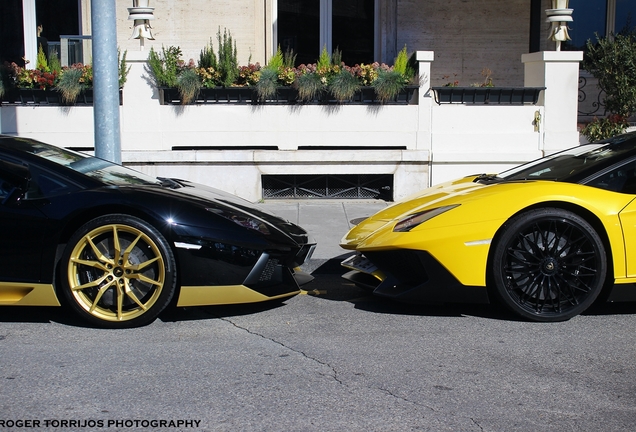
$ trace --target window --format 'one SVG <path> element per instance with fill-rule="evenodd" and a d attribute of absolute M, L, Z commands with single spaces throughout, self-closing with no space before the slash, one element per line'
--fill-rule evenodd
<path fill-rule="evenodd" d="M 44 47 L 49 49 L 47 55 L 55 52 L 59 55 L 60 35 L 80 35 L 80 2 L 76 0 L 1 0 L 0 5 L 0 54 L 0 64 L 6 61 L 23 65 L 22 59 L 25 55 L 25 42 L 33 41 L 35 47 L 38 38 L 40 43 L 46 42 Z M 42 30 L 38 36 L 37 26 L 42 24 Z M 36 58 L 28 58 L 33 66 L 36 62 Z M 29 25 L 25 28 L 25 16 Z"/>
<path fill-rule="evenodd" d="M 586 185 L 616 192 L 631 194 L 636 194 L 636 166 L 633 160 L 624 164 L 623 164 L 596 178 L 587 183 Z"/>
<path fill-rule="evenodd" d="M 30 172 L 31 176 L 25 198 L 30 199 L 46 198 L 74 191 L 79 189 L 77 186 L 63 178 L 43 170 L 31 166 Z"/>
<path fill-rule="evenodd" d="M 277 0 L 277 41 L 283 52 L 293 50 L 297 64 L 315 63 L 325 46 L 330 54 L 337 49 L 341 51 L 343 61 L 349 65 L 364 63 L 368 64 L 374 62 L 375 0 Z"/>
<path fill-rule="evenodd" d="M 573 21 L 569 26 L 569 34 L 572 39 L 562 45 L 562 49 L 579 51 L 584 50 L 588 39 L 596 40 L 595 32 L 601 37 L 614 33 L 634 30 L 636 23 L 636 2 L 633 0 L 569 0 L 569 7 L 574 10 L 572 15 Z"/>
<path fill-rule="evenodd" d="M 635 29 L 636 25 L 636 3 L 632 0 L 616 0 L 616 9 L 614 26 L 615 32 L 630 31 Z"/>
<path fill-rule="evenodd" d="M 313 63 L 317 60 L 320 44 L 320 0 L 278 0 L 278 42 L 283 52 L 293 51 L 296 55 L 297 64 L 306 64 Z"/>

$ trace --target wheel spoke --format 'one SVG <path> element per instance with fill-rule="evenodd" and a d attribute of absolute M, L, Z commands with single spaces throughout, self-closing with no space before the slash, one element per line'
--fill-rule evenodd
<path fill-rule="evenodd" d="M 109 271 L 107 267 L 102 262 L 77 258 L 71 258 L 71 261 L 76 264 L 81 265 L 92 267 L 101 270 L 105 272 Z"/>
<path fill-rule="evenodd" d="M 152 279 L 140 273 L 136 273 L 129 275 L 128 279 L 136 279 L 146 283 L 158 286 L 162 286 L 162 281 Z"/>
<path fill-rule="evenodd" d="M 147 309 L 146 305 L 141 302 L 137 297 L 131 288 L 129 283 L 127 281 L 124 285 L 124 290 L 125 294 L 137 304 L 141 309 L 145 310 Z"/>
<path fill-rule="evenodd" d="M 98 307 L 98 304 L 104 293 L 113 286 L 113 283 L 111 282 L 100 288 L 95 298 L 90 307 L 89 311 L 92 312 Z"/>
<path fill-rule="evenodd" d="M 118 263 L 121 258 L 121 248 L 118 231 L 118 227 L 117 225 L 113 225 L 112 230 L 112 234 L 114 258 L 114 263 Z"/>
<path fill-rule="evenodd" d="M 109 263 L 113 263 L 112 259 L 109 258 L 104 255 L 95 244 L 92 239 L 88 235 L 84 237 L 85 242 L 89 244 L 92 250 L 95 255 L 97 260 L 101 262 Z"/>
<path fill-rule="evenodd" d="M 156 262 L 161 259 L 159 258 L 161 257 L 155 257 L 142 263 L 132 265 L 128 264 L 126 267 L 127 270 L 130 270 L 134 272 L 137 272 L 142 270 L 151 264 Z"/>
<path fill-rule="evenodd" d="M 97 279 L 86 283 L 81 285 L 72 286 L 71 289 L 74 291 L 79 291 L 91 288 L 95 288 L 98 287 L 107 279 L 108 275 L 105 275 Z"/>
<path fill-rule="evenodd" d="M 122 258 L 124 262 L 128 262 L 129 257 L 131 252 L 133 251 L 137 244 L 140 239 L 141 239 L 143 235 L 141 232 L 130 244 L 123 253 Z"/>
<path fill-rule="evenodd" d="M 120 322 L 121 321 L 123 317 L 123 309 L 124 293 L 121 287 L 122 286 L 116 285 L 117 301 L 117 318 Z"/>

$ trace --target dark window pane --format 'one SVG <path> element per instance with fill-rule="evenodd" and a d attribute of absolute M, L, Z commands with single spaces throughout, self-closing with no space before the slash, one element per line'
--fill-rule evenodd
<path fill-rule="evenodd" d="M 79 5 L 77 0 L 58 0 L 54 1 L 46 0 L 36 0 L 36 17 L 37 23 L 43 25 L 43 30 L 42 35 L 50 41 L 60 41 L 60 35 L 79 35 Z"/>
<path fill-rule="evenodd" d="M 584 50 L 588 38 L 595 42 L 596 38 L 595 33 L 598 33 L 601 38 L 606 35 L 606 0 L 570 0 L 569 7 L 574 9 L 572 16 L 574 21 L 568 24 L 569 29 L 569 34 L 572 40 L 566 42 L 562 45 L 562 49 L 567 50 Z"/>
<path fill-rule="evenodd" d="M 374 0 L 340 0 L 333 2 L 332 44 L 334 50 L 339 49 L 342 53 L 342 59 L 348 65 L 352 65 L 364 63 L 368 64 L 373 62 L 374 58 Z"/>
<path fill-rule="evenodd" d="M 617 0 L 616 3 L 615 33 L 624 32 L 629 32 L 635 29 L 636 25 L 636 2 L 633 0 Z"/>
<path fill-rule="evenodd" d="M 40 35 L 38 37 L 38 47 L 42 44 L 48 58 L 55 54 L 59 59 L 61 49 L 60 44 L 60 35 L 80 35 L 79 16 L 79 12 L 80 8 L 78 0 L 58 0 L 54 1 L 46 0 L 36 0 L 36 15 L 37 25 L 42 26 Z"/>
<path fill-rule="evenodd" d="M 6 62 L 15 62 L 20 65 L 23 65 L 22 57 L 24 56 L 23 20 L 22 19 L 22 0 L 2 0 L 0 3 L 0 65 Z"/>
<path fill-rule="evenodd" d="M 79 0 L 36 0 L 36 22 L 43 25 L 42 37 L 54 44 L 59 41 L 59 35 L 78 35 L 80 30 L 79 25 Z M 23 65 L 22 57 L 24 56 L 24 36 L 22 0 L 0 0 L 0 65 L 5 61 L 14 62 Z M 36 59 L 28 59 L 34 63 Z"/>
<path fill-rule="evenodd" d="M 316 63 L 321 49 L 319 40 L 320 8 L 320 0 L 278 0 L 278 20 L 277 24 L 278 32 L 278 43 L 284 53 L 291 50 L 297 55 L 296 60 L 296 65 L 301 64 Z"/>

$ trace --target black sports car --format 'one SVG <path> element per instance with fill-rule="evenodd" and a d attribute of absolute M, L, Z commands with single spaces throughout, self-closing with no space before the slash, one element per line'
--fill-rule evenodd
<path fill-rule="evenodd" d="M 289 297 L 299 293 L 301 285 L 313 279 L 297 268 L 310 257 L 315 244 L 303 229 L 276 216 L 257 210 L 247 202 L 227 193 L 183 180 L 151 177 L 108 161 L 29 139 L 0 135 L 0 305 L 58 306 L 63 302 L 85 319 L 98 326 L 114 328 L 138 326 L 152 321 L 175 298 L 177 306 L 213 305 L 256 302 Z"/>

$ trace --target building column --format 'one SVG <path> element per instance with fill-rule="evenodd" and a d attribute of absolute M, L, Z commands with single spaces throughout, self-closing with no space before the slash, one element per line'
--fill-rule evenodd
<path fill-rule="evenodd" d="M 23 14 L 24 47 L 25 59 L 29 61 L 25 66 L 28 69 L 35 69 L 37 66 L 37 56 L 38 52 L 37 45 L 37 32 L 36 11 L 35 0 L 22 0 Z"/>
<path fill-rule="evenodd" d="M 583 52 L 577 51 L 546 51 L 521 55 L 525 73 L 524 83 L 525 87 L 546 87 L 539 99 L 538 104 L 544 106 L 544 117 L 541 121 L 541 129 L 543 133 L 543 148 L 539 149 L 547 155 L 563 149 L 573 147 L 579 144 L 579 133 L 577 129 L 579 65 L 583 58 Z"/>
<path fill-rule="evenodd" d="M 418 124 L 416 144 L 416 149 L 421 150 L 426 150 L 431 151 L 431 136 L 432 120 L 431 116 L 432 110 L 433 97 L 431 89 L 431 66 L 434 59 L 434 51 L 416 51 L 416 58 L 419 67 L 418 74 L 420 80 L 420 84 L 418 94 Z"/>

